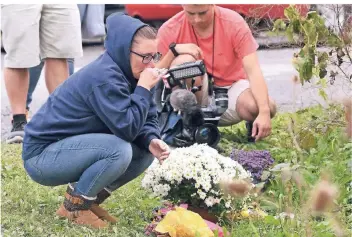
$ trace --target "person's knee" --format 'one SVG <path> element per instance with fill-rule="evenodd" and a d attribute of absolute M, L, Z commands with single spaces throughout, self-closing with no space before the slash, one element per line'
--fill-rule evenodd
<path fill-rule="evenodd" d="M 172 62 L 170 68 L 174 67 L 181 64 L 188 62 L 195 62 L 196 60 L 193 56 L 186 54 L 182 55 L 180 55 L 175 58 Z"/>
<path fill-rule="evenodd" d="M 257 104 L 251 91 L 249 90 L 244 92 L 241 96 L 238 101 L 237 110 L 243 119 L 247 120 L 252 117 L 254 120 L 259 113 L 259 108 Z M 270 115 L 272 119 L 276 114 L 277 112 L 277 106 L 275 102 L 272 98 L 269 97 L 269 103 Z"/>
<path fill-rule="evenodd" d="M 245 120 L 253 120 L 258 115 L 259 111 L 259 109 L 255 100 L 250 90 L 247 90 L 243 92 L 238 99 L 237 103 L 236 110 L 239 114 L 240 117 Z"/>
<path fill-rule="evenodd" d="M 119 160 L 123 159 L 125 161 L 129 163 L 131 161 L 133 153 L 132 152 L 132 147 L 130 143 L 121 139 L 118 140 L 122 140 L 115 145 L 116 146 L 110 157 L 113 159 L 117 159 Z"/>
<path fill-rule="evenodd" d="M 63 58 L 45 58 L 45 64 L 67 64 L 68 66 L 68 63 L 67 59 Z"/>
<path fill-rule="evenodd" d="M 255 116 L 257 116 L 259 113 L 259 109 L 256 102 L 253 97 L 253 99 L 247 101 L 244 106 L 250 115 Z"/>
<path fill-rule="evenodd" d="M 105 136 L 105 143 L 110 145 L 107 147 L 111 147 L 111 149 L 107 149 L 104 158 L 110 161 L 111 165 L 116 164 L 116 165 L 118 169 L 123 168 L 127 168 L 130 163 L 132 159 L 132 148 L 131 143 L 128 142 L 122 139 L 117 137 L 115 135 L 111 135 L 108 137 Z"/>

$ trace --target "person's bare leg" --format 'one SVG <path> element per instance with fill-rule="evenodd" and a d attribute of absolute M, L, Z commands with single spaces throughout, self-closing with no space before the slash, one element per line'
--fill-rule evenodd
<path fill-rule="evenodd" d="M 12 113 L 13 115 L 22 114 L 26 114 L 26 101 L 29 84 L 29 73 L 28 69 L 22 68 L 5 68 L 4 73 L 5 85 L 10 104 Z"/>
<path fill-rule="evenodd" d="M 259 114 L 259 110 L 253 95 L 251 91 L 251 89 L 247 89 L 239 96 L 236 105 L 236 109 L 241 119 L 247 121 L 254 121 L 258 115 Z M 269 97 L 269 105 L 271 118 L 275 117 L 276 111 L 276 105 L 272 98 Z"/>
<path fill-rule="evenodd" d="M 6 139 L 6 143 L 10 144 L 13 143 L 19 143 L 23 141 L 24 133 L 24 127 L 27 123 L 26 116 L 26 103 L 27 93 L 29 85 L 29 73 L 28 69 L 22 68 L 4 68 L 4 75 L 5 85 L 12 113 L 12 117 L 11 120 L 12 124 L 12 128 L 10 133 Z"/>
<path fill-rule="evenodd" d="M 236 108 L 236 110 L 238 114 L 241 119 L 246 121 L 247 135 L 248 142 L 253 142 L 256 140 L 252 136 L 253 122 L 257 117 L 259 113 L 259 110 L 253 95 L 251 91 L 251 89 L 248 89 L 243 92 L 242 92 L 237 101 Z M 276 105 L 272 98 L 269 97 L 269 98 L 270 115 L 272 119 L 275 116 L 276 112 Z"/>
<path fill-rule="evenodd" d="M 45 75 L 46 85 L 50 95 L 56 88 L 58 86 L 63 82 L 69 77 L 69 71 L 68 66 L 67 59 L 62 59 L 46 58 L 45 61 Z"/>

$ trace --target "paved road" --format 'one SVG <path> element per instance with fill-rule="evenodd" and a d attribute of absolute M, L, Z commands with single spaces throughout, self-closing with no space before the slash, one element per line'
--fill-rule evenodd
<path fill-rule="evenodd" d="M 270 95 L 278 104 L 279 111 L 290 111 L 319 103 L 323 103 L 322 99 L 317 95 L 317 91 L 314 87 L 307 85 L 303 86 L 292 84 L 292 77 L 297 74 L 291 64 L 291 57 L 298 49 L 287 48 L 285 49 L 275 49 L 269 50 L 267 49 L 258 51 L 261 67 L 268 85 Z M 4 84 L 3 73 L 1 73 L 1 129 L 2 141 L 10 129 L 10 113 L 9 104 Z M 75 70 L 78 70 L 99 56 L 103 49 L 101 45 L 84 47 L 84 57 L 76 59 Z M 32 113 L 35 113 L 38 109 L 45 101 L 48 95 L 43 76 L 41 76 L 38 86 L 33 96 L 33 101 L 31 107 Z M 351 94 L 352 89 L 351 84 L 341 83 L 341 80 L 336 80 L 335 86 L 329 86 L 328 95 L 330 99 L 337 100 L 347 94 Z M 4 54 L 1 55 L 2 63 L 1 68 L 3 68 L 3 60 Z"/>

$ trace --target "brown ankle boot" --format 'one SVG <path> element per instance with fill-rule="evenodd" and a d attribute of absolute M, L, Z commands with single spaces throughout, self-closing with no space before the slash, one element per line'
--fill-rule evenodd
<path fill-rule="evenodd" d="M 93 213 L 101 219 L 109 222 L 113 224 L 117 223 L 117 219 L 109 214 L 108 212 L 97 204 L 93 203 L 90 209 Z"/>
<path fill-rule="evenodd" d="M 117 223 L 117 219 L 109 214 L 107 211 L 100 206 L 99 205 L 103 202 L 111 195 L 107 190 L 103 189 L 102 191 L 98 193 L 97 198 L 92 205 L 90 209 L 93 213 L 99 217 L 100 219 L 105 220 L 109 222 L 114 224 Z"/>
<path fill-rule="evenodd" d="M 97 196 L 96 201 L 95 199 L 92 205 L 91 204 L 90 210 L 97 216 L 101 219 L 109 222 L 114 224 L 117 223 L 117 218 L 114 217 L 109 214 L 108 211 L 107 211 L 100 206 L 99 205 L 104 202 L 107 198 L 111 196 L 110 192 L 105 189 L 104 189 L 98 193 Z M 72 193 L 74 189 L 72 185 L 70 184 L 69 184 L 66 191 L 68 194 L 72 195 Z"/>
<path fill-rule="evenodd" d="M 80 196 L 76 196 L 65 193 L 65 199 L 64 204 L 60 206 L 56 213 L 59 217 L 66 218 L 75 223 L 81 225 L 83 225 L 95 228 L 103 228 L 108 226 L 108 224 L 102 220 L 89 209 L 94 201 L 92 200 L 87 200 Z"/>

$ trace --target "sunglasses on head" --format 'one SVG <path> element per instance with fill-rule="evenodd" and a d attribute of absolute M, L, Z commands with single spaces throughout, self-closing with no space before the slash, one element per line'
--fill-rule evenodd
<path fill-rule="evenodd" d="M 131 50 L 131 53 L 133 53 L 141 57 L 142 57 L 142 63 L 146 64 L 150 63 L 151 59 L 152 60 L 155 62 L 153 63 L 157 63 L 160 59 L 162 55 L 162 54 L 158 52 L 154 54 L 155 55 L 149 53 L 147 54 L 140 54 L 136 52 Z"/>

